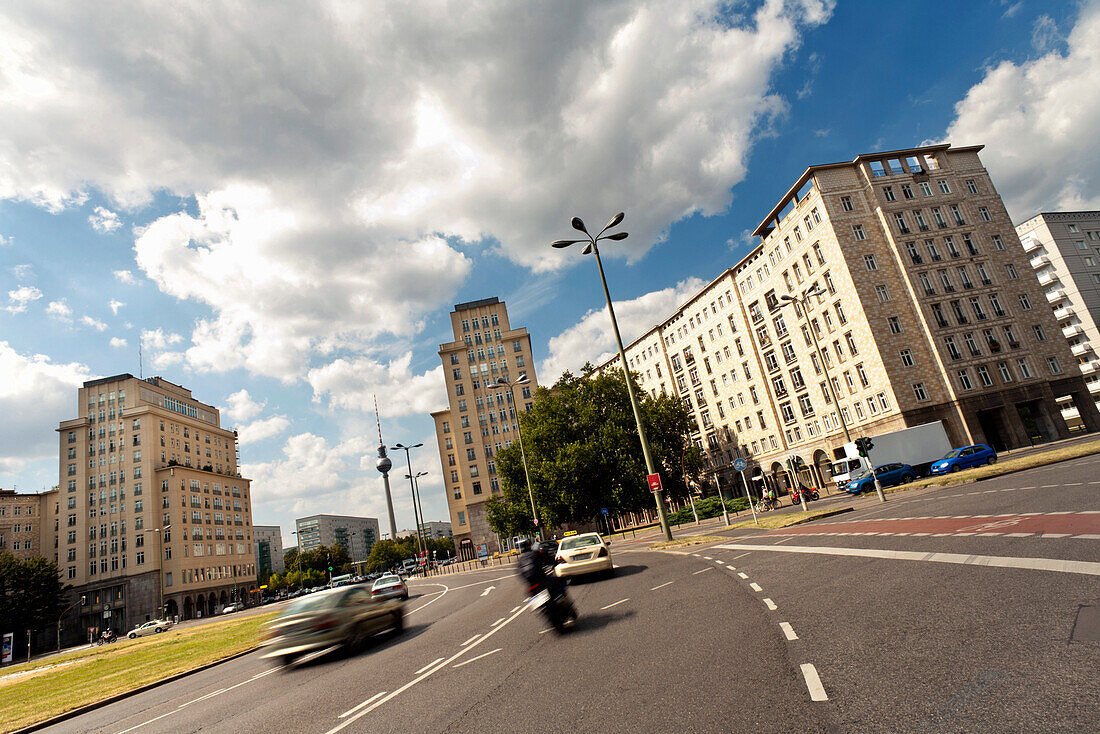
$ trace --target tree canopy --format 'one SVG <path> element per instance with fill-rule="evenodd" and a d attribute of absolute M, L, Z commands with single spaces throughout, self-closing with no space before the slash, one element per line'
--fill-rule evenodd
<path fill-rule="evenodd" d="M 530 411 L 519 415 L 532 490 L 542 523 L 549 528 L 569 522 L 589 522 L 606 507 L 612 513 L 639 510 L 654 503 L 646 481 L 647 471 L 627 390 L 620 370 L 588 377 L 565 372 L 552 388 L 538 388 Z M 695 421 L 677 397 L 663 395 L 653 398 L 634 383 L 652 456 L 667 495 L 685 498 L 689 481 L 696 481 L 703 467 L 702 454 L 688 438 Z M 491 527 L 503 536 L 530 533 L 534 528 L 518 440 L 496 454 L 497 469 L 503 494 L 485 503 Z"/>
<path fill-rule="evenodd" d="M 57 564 L 39 556 L 22 560 L 9 551 L 0 550 L 0 632 L 15 632 L 15 647 L 25 649 L 26 637 L 17 633 L 30 629 L 54 628 L 62 609 L 62 595 L 65 588 L 60 579 Z"/>

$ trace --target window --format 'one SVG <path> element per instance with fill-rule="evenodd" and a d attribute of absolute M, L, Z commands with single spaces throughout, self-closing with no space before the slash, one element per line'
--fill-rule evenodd
<path fill-rule="evenodd" d="M 989 387 L 993 385 L 992 379 L 986 366 L 978 366 L 976 369 L 977 374 L 983 387 Z"/>
<path fill-rule="evenodd" d="M 1018 275 L 1014 265 L 1010 263 L 1005 265 L 1007 275 L 1010 280 L 1014 280 L 1018 278 Z"/>
<path fill-rule="evenodd" d="M 943 194 L 951 194 L 950 188 L 946 179 L 941 179 L 937 181 L 937 183 L 940 189 Z"/>
<path fill-rule="evenodd" d="M 914 197 L 911 186 L 910 184 L 901 184 L 901 190 L 905 199 L 913 199 Z"/>
<path fill-rule="evenodd" d="M 945 343 L 952 360 L 958 360 L 962 358 L 962 356 L 955 342 L 954 337 L 948 336 L 950 337 L 945 337 Z"/>
<path fill-rule="evenodd" d="M 1046 340 L 1045 333 L 1040 325 L 1036 324 L 1037 325 L 1033 325 L 1033 330 L 1036 340 L 1041 342 Z"/>
<path fill-rule="evenodd" d="M 862 241 L 866 239 L 866 236 L 862 227 L 862 225 L 853 225 L 853 231 L 855 240 Z"/>
<path fill-rule="evenodd" d="M 962 390 L 967 391 L 974 388 L 967 370 L 963 369 L 957 372 L 957 376 Z"/>
<path fill-rule="evenodd" d="M 896 199 L 891 186 L 886 186 L 883 190 L 883 194 L 886 200 L 891 202 L 896 201 Z"/>
<path fill-rule="evenodd" d="M 973 180 L 967 180 L 966 184 L 968 192 L 975 195 L 979 193 L 979 192 L 975 183 Z"/>
<path fill-rule="evenodd" d="M 912 367 L 914 363 L 910 349 L 905 349 L 900 352 L 901 359 L 903 366 L 908 367 Z"/>
<path fill-rule="evenodd" d="M 981 219 L 986 222 L 991 222 L 991 217 L 986 207 L 979 207 L 978 209 Z"/>
<path fill-rule="evenodd" d="M 890 332 L 894 334 L 901 334 L 901 329 L 899 319 L 895 315 L 887 318 Z"/>
<path fill-rule="evenodd" d="M 1008 363 L 1003 362 L 999 362 L 997 366 L 1003 382 L 1007 383 L 1011 383 L 1013 380 L 1007 364 Z"/>
<path fill-rule="evenodd" d="M 964 340 L 971 355 L 980 357 L 981 353 L 974 338 L 972 333 L 966 333 L 964 336 Z"/>
<path fill-rule="evenodd" d="M 868 254 L 864 256 L 864 259 L 867 269 L 871 271 L 877 270 L 877 264 L 875 258 L 873 254 Z"/>
<path fill-rule="evenodd" d="M 1058 362 L 1057 358 L 1053 357 L 1048 357 L 1047 359 L 1048 369 L 1052 375 L 1058 374 L 1062 371 Z"/>
<path fill-rule="evenodd" d="M 1019 302 L 1023 310 L 1031 310 L 1031 305 L 1029 299 L 1025 293 L 1021 293 L 1019 296 Z"/>
<path fill-rule="evenodd" d="M 932 196 L 933 192 L 930 186 L 927 182 L 921 182 L 919 185 L 923 196 L 928 197 Z"/>
<path fill-rule="evenodd" d="M 890 300 L 888 292 L 886 286 L 881 284 L 875 286 L 875 291 L 878 297 L 881 302 L 887 302 Z"/>
<path fill-rule="evenodd" d="M 923 383 L 914 383 L 913 386 L 914 394 L 917 401 L 926 401 L 929 399 L 924 387 Z"/>
<path fill-rule="evenodd" d="M 843 210 L 849 212 L 853 211 L 852 201 L 850 196 L 841 196 L 840 200 Z"/>
<path fill-rule="evenodd" d="M 992 235 L 991 240 L 993 245 L 996 250 L 1005 250 L 1003 242 L 1000 235 Z"/>
<path fill-rule="evenodd" d="M 894 216 L 896 225 L 901 233 L 905 234 L 911 231 L 908 226 L 903 213 L 901 212 L 896 212 Z"/>
<path fill-rule="evenodd" d="M 1017 362 L 1019 372 L 1022 379 L 1027 379 L 1033 377 L 1028 364 L 1026 358 L 1019 358 Z"/>

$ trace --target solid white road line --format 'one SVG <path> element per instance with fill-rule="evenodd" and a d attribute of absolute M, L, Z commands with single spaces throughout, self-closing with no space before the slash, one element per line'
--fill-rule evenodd
<path fill-rule="evenodd" d="M 769 598 L 764 598 L 763 600 L 766 605 L 768 609 L 773 611 L 777 610 L 777 605 Z"/>
<path fill-rule="evenodd" d="M 651 588 L 650 590 L 653 591 L 660 589 L 674 583 L 673 581 L 670 581 Z"/>
<path fill-rule="evenodd" d="M 799 639 L 797 635 L 794 631 L 790 623 L 784 621 L 779 623 L 779 624 L 785 635 L 788 641 L 793 641 Z"/>
<path fill-rule="evenodd" d="M 452 667 L 456 668 L 461 667 L 476 661 L 493 654 L 502 650 L 502 648 L 497 648 L 493 650 L 483 653 L 483 654 L 457 664 Z"/>
<path fill-rule="evenodd" d="M 478 639 L 481 635 L 479 635 L 481 634 L 475 635 L 459 645 L 462 647 L 464 647 Z"/>
<path fill-rule="evenodd" d="M 757 583 L 753 582 L 751 583 L 750 584 L 750 588 L 757 592 L 761 592 L 762 591 L 762 587 L 760 587 Z"/>
<path fill-rule="evenodd" d="M 823 687 L 818 674 L 814 665 L 809 663 L 803 663 L 800 667 L 804 677 L 812 701 L 824 701 L 829 699 Z"/>
<path fill-rule="evenodd" d="M 776 552 L 845 556 L 946 563 L 1061 572 L 1100 576 L 1100 562 L 1091 562 L 1046 558 L 1022 557 L 1010 557 L 948 553 L 903 551 L 865 548 L 750 545 L 732 544 L 719 547 L 729 550 L 768 550 Z"/>
<path fill-rule="evenodd" d="M 605 610 L 613 607 L 623 603 L 629 600 L 629 598 L 625 598 L 618 601 L 605 606 L 600 609 Z"/>
<path fill-rule="evenodd" d="M 1100 539 L 1100 534 L 1079 534 L 1072 537 L 1079 539 L 1090 539 L 1095 540 Z"/>
<path fill-rule="evenodd" d="M 445 658 L 440 657 L 415 672 L 414 675 L 418 675 L 422 673 L 435 665 L 443 660 Z"/>
<path fill-rule="evenodd" d="M 339 718 L 345 718 L 350 715 L 351 715 L 361 708 L 369 704 L 386 693 L 385 691 L 382 691 L 353 708 L 339 716 Z"/>
<path fill-rule="evenodd" d="M 119 734 L 125 734 L 153 722 L 171 715 L 190 705 L 224 693 L 271 674 L 287 666 L 278 666 L 264 671 L 234 685 L 209 693 L 180 705 L 175 709 L 149 720 L 143 722 L 121 732 Z"/>
<path fill-rule="evenodd" d="M 693 575 L 697 575 L 704 572 L 708 571 L 713 570 L 712 567 L 707 567 L 705 568 L 700 570 L 693 573 Z"/>

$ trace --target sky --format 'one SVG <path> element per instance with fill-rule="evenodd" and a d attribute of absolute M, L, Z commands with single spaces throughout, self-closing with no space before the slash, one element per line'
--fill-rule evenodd
<path fill-rule="evenodd" d="M 281 525 L 288 545 L 294 518 L 321 512 L 386 518 L 381 477 L 374 468 L 378 441 L 374 397 L 386 443 L 425 444 L 412 455 L 427 520 L 449 519 L 430 412 L 447 406 L 438 346 L 451 340 L 449 312 L 460 302 L 496 296 L 508 303 L 511 322 L 530 330 L 540 384 L 610 354 L 614 344 L 594 263 L 575 249 L 553 250 L 549 242 L 570 236 L 573 215 L 598 228 L 620 210 L 629 239 L 601 248 L 624 339 L 634 339 L 751 250 L 751 232 L 807 166 L 934 142 L 986 146 L 981 156 L 1016 222 L 1044 210 L 1100 208 L 1100 1 L 985 0 L 911 3 L 829 0 L 552 2 L 65 3 L 0 0 L 0 487 L 33 493 L 58 484 L 56 425 L 78 415 L 77 389 L 84 380 L 126 372 L 162 376 L 221 409 L 223 426 L 240 430 L 241 473 L 252 480 L 253 523 Z M 402 454 L 391 475 L 399 528 L 414 527 Z"/>

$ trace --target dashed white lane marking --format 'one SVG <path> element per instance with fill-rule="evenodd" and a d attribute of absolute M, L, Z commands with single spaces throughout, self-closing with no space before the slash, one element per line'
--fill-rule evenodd
<path fill-rule="evenodd" d="M 704 556 L 702 557 L 706 560 L 713 560 L 713 558 L 709 556 Z"/>
<path fill-rule="evenodd" d="M 505 620 L 504 619 L 503 617 L 499 619 L 492 623 L 491 627 L 495 627 Z"/>
<path fill-rule="evenodd" d="M 601 608 L 601 610 L 606 610 L 630 600 L 629 598 L 625 598 L 615 602 L 607 605 Z"/>
<path fill-rule="evenodd" d="M 764 598 L 763 601 L 766 605 L 768 609 L 773 611 L 777 610 L 777 605 L 769 598 Z"/>
<path fill-rule="evenodd" d="M 1031 537 L 1034 533 L 1006 533 L 1003 537 Z"/>
<path fill-rule="evenodd" d="M 824 689 L 817 671 L 814 665 L 809 663 L 803 663 L 800 666 L 802 672 L 812 701 L 824 701 L 829 699 Z"/>
<path fill-rule="evenodd" d="M 470 638 L 466 641 L 462 643 L 461 643 L 460 647 L 464 647 L 468 645 L 478 639 L 481 635 L 479 634 Z"/>
<path fill-rule="evenodd" d="M 750 584 L 750 588 L 757 592 L 761 592 L 763 590 L 762 589 L 757 583 L 753 582 L 751 583 Z"/>
<path fill-rule="evenodd" d="M 540 635 L 550 632 L 554 631 L 554 628 L 548 628 L 539 632 Z"/>
<path fill-rule="evenodd" d="M 719 559 L 715 559 L 714 562 L 717 565 L 723 565 L 724 563 L 725 562 Z"/>
<path fill-rule="evenodd" d="M 153 722 L 171 715 L 192 704 L 229 691 L 266 676 L 283 669 L 287 666 L 278 666 L 264 671 L 234 685 L 209 693 L 180 705 L 175 709 L 129 728 L 119 734 L 125 734 Z"/>
<path fill-rule="evenodd" d="M 731 566 L 732 565 L 727 565 L 726 568 L 731 571 L 735 571 L 736 570 L 735 567 Z"/>
<path fill-rule="evenodd" d="M 1100 539 L 1100 534 L 1080 534 L 1072 537 L 1079 539 L 1089 539 L 1096 540 Z"/>
<path fill-rule="evenodd" d="M 418 675 L 422 673 L 440 662 L 445 658 L 440 657 L 415 672 L 414 675 Z M 343 715 L 340 717 L 343 718 Z"/>
<path fill-rule="evenodd" d="M 757 545 L 730 544 L 717 547 L 727 550 L 743 550 L 845 556 L 918 561 L 1048 571 L 1100 576 L 1100 562 L 1092 562 L 1036 557 L 1011 557 L 933 552 L 924 552 L 861 548 Z"/>
<path fill-rule="evenodd" d="M 1059 511 L 1055 512 L 1051 512 L 1045 514 L 1054 515 L 1061 515 L 1074 514 L 1074 511 Z"/>
<path fill-rule="evenodd" d="M 712 567 L 707 567 L 705 568 L 700 570 L 693 573 L 693 575 L 697 575 L 707 571 L 713 570 Z"/>
<path fill-rule="evenodd" d="M 651 588 L 650 590 L 653 591 L 660 589 L 674 583 L 673 581 L 670 581 Z"/>
<path fill-rule="evenodd" d="M 788 641 L 793 641 L 799 639 L 797 635 L 794 631 L 790 623 L 784 621 L 779 623 L 779 624 L 785 635 Z"/>
<path fill-rule="evenodd" d="M 1067 533 L 1044 533 L 1039 537 L 1044 538 L 1063 538 L 1071 536 Z"/>
<path fill-rule="evenodd" d="M 1083 484 L 1080 482 L 1074 482 L 1070 483 L 1067 483 L 1063 486 L 1080 486 Z"/>
<path fill-rule="evenodd" d="M 515 612 L 521 607 L 518 605 L 515 607 L 509 612 L 510 614 Z"/>
<path fill-rule="evenodd" d="M 738 572 L 738 576 L 742 579 L 748 579 L 748 575 L 743 572 Z"/>
<path fill-rule="evenodd" d="M 385 695 L 386 691 L 383 691 L 370 698 L 357 705 L 357 706 L 340 715 L 339 718 L 345 718 L 354 713 L 361 708 L 368 705 L 381 696 Z"/>
<path fill-rule="evenodd" d="M 692 553 L 691 555 L 695 557 L 700 557 L 700 554 L 696 553 Z"/>
<path fill-rule="evenodd" d="M 747 555 L 749 555 L 749 553 L 743 553 L 737 556 L 730 560 L 736 560 Z"/>
<path fill-rule="evenodd" d="M 496 648 L 496 649 L 486 652 L 480 655 L 465 661 L 456 664 L 451 667 L 457 668 L 471 663 L 486 657 L 502 650 L 502 648 Z"/>

